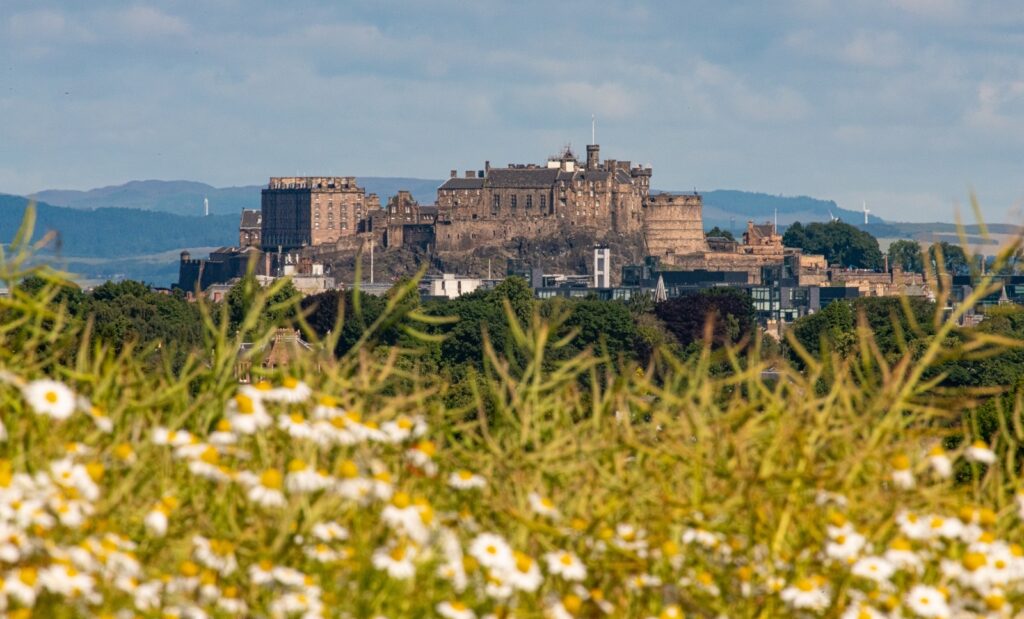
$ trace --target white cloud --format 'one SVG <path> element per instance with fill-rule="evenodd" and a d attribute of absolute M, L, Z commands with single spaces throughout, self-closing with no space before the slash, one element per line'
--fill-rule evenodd
<path fill-rule="evenodd" d="M 890 68 L 902 65 L 908 53 L 903 39 L 897 34 L 892 32 L 882 32 L 860 31 L 842 48 L 840 55 L 845 62 L 853 65 L 877 68 Z"/>
<path fill-rule="evenodd" d="M 723 66 L 701 59 L 695 65 L 691 81 L 688 77 L 681 86 L 698 95 L 699 104 L 705 111 L 714 110 L 729 110 L 741 119 L 756 122 L 791 122 L 800 120 L 806 116 L 810 108 L 804 97 L 798 91 L 786 86 L 752 86 L 742 77 Z"/>
<path fill-rule="evenodd" d="M 554 85 L 554 95 L 565 105 L 609 119 L 623 119 L 636 112 L 638 105 L 638 96 L 619 83 L 609 82 L 594 84 L 586 82 L 574 81 Z"/>
<path fill-rule="evenodd" d="M 972 108 L 968 111 L 966 119 L 969 125 L 983 130 L 997 132 L 1005 136 L 1010 135 L 1024 139 L 1024 79 L 998 82 L 988 81 L 980 83 L 977 89 L 976 99 Z"/>
<path fill-rule="evenodd" d="M 92 42 L 96 38 L 90 31 L 75 20 L 69 18 L 64 12 L 48 9 L 13 14 L 8 21 L 8 31 L 12 38 L 21 41 L 30 41 L 40 44 L 55 42 L 70 43 Z"/>
<path fill-rule="evenodd" d="M 153 7 L 138 5 L 114 13 L 109 19 L 109 23 L 126 36 L 133 38 L 144 39 L 152 37 L 162 37 L 186 35 L 189 31 L 188 23 L 179 17 L 171 15 Z"/>
<path fill-rule="evenodd" d="M 932 18 L 949 18 L 958 16 L 963 8 L 959 0 L 890 0 L 893 5 L 902 10 L 915 15 Z"/>

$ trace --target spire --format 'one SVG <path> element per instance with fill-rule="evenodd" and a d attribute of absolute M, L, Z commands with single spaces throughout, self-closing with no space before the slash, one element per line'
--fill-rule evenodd
<path fill-rule="evenodd" d="M 658 303 L 666 301 L 668 297 L 666 288 L 663 280 L 663 276 L 659 273 L 658 279 L 654 293 L 654 301 Z"/>

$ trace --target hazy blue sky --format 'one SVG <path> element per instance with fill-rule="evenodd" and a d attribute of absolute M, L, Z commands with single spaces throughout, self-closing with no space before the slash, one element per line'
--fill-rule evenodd
<path fill-rule="evenodd" d="M 859 208 L 863 198 L 883 218 L 910 220 L 951 219 L 954 202 L 964 204 L 973 185 L 992 220 L 1019 221 L 1024 194 L 1024 3 L 1011 1 L 919 0 L 797 0 L 769 2 L 428 1 L 392 2 L 209 0 L 150 2 L 0 0 L 0 192 L 25 193 L 46 188 L 88 188 L 135 179 L 192 179 L 217 185 L 256 184 L 275 174 L 338 174 L 443 178 L 451 168 L 480 168 L 483 162 L 541 162 L 568 141 L 581 148 L 590 138 L 590 114 L 596 114 L 602 155 L 653 164 L 655 188 L 732 188 L 834 199 L 846 208 Z"/>

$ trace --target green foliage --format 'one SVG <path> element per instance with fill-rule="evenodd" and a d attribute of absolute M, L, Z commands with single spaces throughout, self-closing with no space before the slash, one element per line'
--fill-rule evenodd
<path fill-rule="evenodd" d="M 731 288 L 711 288 L 664 301 L 656 306 L 655 314 L 679 343 L 685 347 L 704 340 L 705 329 L 709 321 L 711 325 L 711 344 L 718 346 L 728 344 L 736 344 L 744 340 L 749 340 L 756 330 L 756 315 L 751 299 L 744 291 Z"/>
<path fill-rule="evenodd" d="M 586 337 L 611 342 L 602 329 L 625 329 L 628 307 L 597 308 L 588 301 L 551 303 L 547 321 L 531 300 L 528 322 L 506 321 L 508 354 L 483 339 L 483 364 L 456 379 L 406 370 L 400 359 L 417 352 L 396 346 L 383 355 L 371 346 L 383 324 L 442 326 L 416 311 L 408 284 L 392 292 L 380 314 L 342 358 L 334 355 L 337 328 L 286 367 L 266 371 L 269 387 L 236 384 L 237 364 L 261 365 L 261 348 L 238 351 L 242 336 L 264 341 L 291 318 L 267 310 L 279 288 L 254 288 L 232 334 L 226 307 L 196 306 L 203 316 L 204 347 L 177 369 L 147 364 L 138 345 L 89 346 L 88 325 L 68 314 L 72 297 L 56 275 L 28 268 L 24 243 L 10 256 L 0 253 L 0 275 L 14 291 L 0 301 L 0 418 L 8 435 L 0 455 L 1 500 L 10 517 L 5 572 L 9 588 L 39 582 L 38 595 L 6 596 L 4 612 L 48 617 L 144 615 L 186 608 L 191 615 L 281 616 L 282 600 L 355 617 L 426 617 L 445 602 L 485 614 L 540 617 L 571 604 L 581 617 L 788 617 L 806 614 L 791 598 L 810 597 L 821 617 L 840 617 L 866 611 L 912 615 L 911 587 L 928 587 L 932 614 L 958 617 L 960 609 L 1024 606 L 1024 583 L 1018 571 L 1007 574 L 997 597 L 976 588 L 977 549 L 1017 563 L 1024 522 L 1018 514 L 1024 411 L 1021 400 L 976 407 L 967 392 L 944 390 L 927 377 L 942 359 L 965 307 L 923 318 L 925 307 L 908 309 L 888 335 L 896 344 L 918 332 L 921 346 L 888 361 L 870 328 L 896 306 L 836 304 L 825 323 L 843 333 L 858 323 L 856 356 L 805 357 L 802 369 L 761 355 L 757 345 L 722 348 L 728 373 L 713 372 L 710 342 L 685 360 L 657 356 L 647 367 L 608 358 L 590 346 L 552 362 L 573 341 L 558 334 L 599 323 Z M 534 567 L 537 580 L 495 600 L 492 573 L 467 560 L 480 532 L 491 532 L 517 553 L 500 569 L 513 576 Z M 1007 337 L 1024 323 L 1019 311 L 994 311 L 991 326 L 959 333 L 962 355 L 980 359 L 1024 347 L 1024 340 Z M 883 555 L 898 539 L 921 565 L 879 582 L 856 575 L 856 564 L 835 555 L 854 541 L 864 556 Z M 744 314 L 718 291 L 690 306 L 722 319 L 714 308 L 731 308 L 735 324 L 713 324 L 727 344 Z M 585 567 L 581 588 L 560 575 L 544 555 L 565 550 Z M 34 397 L 38 379 L 58 379 L 69 392 L 67 414 L 55 415 L 49 395 Z M 474 295 L 467 307 L 515 310 L 509 289 Z M 143 288 L 129 284 L 106 287 L 97 303 L 144 298 Z M 986 531 L 982 542 L 937 532 L 931 522 L 958 523 L 964 531 Z M 932 463 L 941 445 L 962 476 L 949 479 Z M 455 489 L 461 470 L 479 477 L 482 487 Z M 469 404 L 453 410 L 445 398 L 459 388 Z M 408 574 L 381 567 L 387 559 L 408 562 Z M 214 442 L 211 430 L 227 433 L 232 428 L 230 445 Z M 155 510 L 166 516 L 165 531 L 150 524 Z M 258 416 L 267 416 L 262 427 L 240 430 Z M 233 601 L 245 610 L 228 612 L 221 604 Z M 346 533 L 323 540 L 324 527 Z M 370 491 L 345 494 L 346 483 Z M 967 308 L 988 292 L 979 288 Z M 71 507 L 82 520 L 69 525 Z"/>
<path fill-rule="evenodd" d="M 799 319 L 788 329 L 791 336 L 803 349 L 826 359 L 831 352 L 847 357 L 859 351 L 860 339 L 858 331 L 861 320 L 873 336 L 873 340 L 881 355 L 891 364 L 908 352 L 912 355 L 919 354 L 921 347 L 934 333 L 933 317 L 936 310 L 935 304 L 923 299 L 902 299 L 895 297 L 862 297 L 851 301 L 834 301 L 821 311 Z M 793 361 L 799 361 L 799 355 L 793 350 Z"/>
<path fill-rule="evenodd" d="M 924 260 L 921 246 L 917 241 L 901 239 L 893 242 L 888 249 L 888 253 L 889 263 L 891 267 L 898 267 L 907 272 L 924 273 Z"/>
<path fill-rule="evenodd" d="M 844 267 L 878 269 L 883 266 L 883 259 L 877 240 L 869 234 L 851 225 L 838 221 L 834 221 L 827 223 L 814 222 L 804 226 L 799 221 L 789 226 L 783 237 L 783 244 L 788 247 L 800 248 L 807 254 L 823 254 L 829 264 L 836 264 Z"/>
<path fill-rule="evenodd" d="M 970 269 L 970 263 L 964 250 L 961 246 L 943 241 L 930 245 L 927 253 L 930 266 L 934 270 L 939 264 L 948 273 L 954 275 L 960 275 L 967 274 Z"/>
<path fill-rule="evenodd" d="M 735 241 L 734 235 L 730 231 L 722 229 L 715 225 L 710 231 L 706 232 L 705 237 L 720 237 L 725 238 L 731 241 Z"/>
<path fill-rule="evenodd" d="M 264 330 L 268 324 L 292 323 L 298 315 L 297 308 L 301 299 L 301 295 L 290 281 L 286 280 L 283 284 L 276 286 L 264 305 L 258 330 Z M 229 329 L 233 333 L 238 331 L 241 327 L 244 319 L 252 307 L 261 287 L 254 276 L 250 275 L 244 277 L 229 290 L 225 300 L 228 310 Z"/>

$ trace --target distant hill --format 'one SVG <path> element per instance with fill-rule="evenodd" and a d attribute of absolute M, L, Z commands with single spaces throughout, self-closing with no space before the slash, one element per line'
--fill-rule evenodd
<path fill-rule="evenodd" d="M 789 197 L 734 190 L 714 190 L 703 193 L 704 203 L 704 225 L 706 230 L 716 226 L 742 233 L 749 219 L 759 223 L 773 221 L 777 210 L 778 224 L 782 228 L 796 222 L 828 221 L 833 216 L 855 225 L 863 221 L 863 213 L 840 208 L 834 201 L 817 199 L 805 196 Z"/>
<path fill-rule="evenodd" d="M 100 258 L 120 258 L 161 252 L 189 247 L 230 245 L 237 244 L 238 215 L 212 215 L 208 217 L 188 217 L 159 212 L 120 208 L 102 208 L 93 210 L 58 207 L 40 202 L 36 205 L 37 215 L 35 237 L 40 239 L 49 229 L 58 232 L 58 242 L 51 250 L 64 256 Z M 29 201 L 24 197 L 0 194 L 0 243 L 9 243 L 20 225 Z"/>
<path fill-rule="evenodd" d="M 211 214 L 239 213 L 243 208 L 259 208 L 260 198 L 260 186 L 216 188 L 201 182 L 145 180 L 83 191 L 71 190 L 46 190 L 36 193 L 34 197 L 41 201 L 49 204 L 81 209 L 112 208 L 125 208 L 167 212 L 182 215 L 201 216 L 203 212 L 203 199 L 209 198 Z"/>
<path fill-rule="evenodd" d="M 209 199 L 212 214 L 238 213 L 242 208 L 259 209 L 261 185 L 218 188 L 201 182 L 146 180 L 84 191 L 68 190 L 43 190 L 34 195 L 41 201 L 53 205 L 77 208 L 129 208 L 196 216 L 202 214 L 204 196 Z M 734 190 L 716 190 L 703 193 L 705 227 L 728 227 L 733 219 L 737 228 L 743 228 L 747 220 L 763 221 L 772 219 L 777 208 L 780 227 L 797 221 L 828 221 L 830 214 L 850 223 L 859 224 L 864 216 L 856 211 L 841 209 L 835 202 L 803 196 L 789 197 Z M 436 198 L 436 188 L 444 182 L 438 179 L 422 179 L 402 177 L 357 177 L 358 183 L 370 193 L 377 193 L 383 204 L 400 190 L 409 190 L 421 204 L 433 204 Z M 880 223 L 879 219 L 872 216 L 872 223 Z"/>
<path fill-rule="evenodd" d="M 83 191 L 75 190 L 43 190 L 34 195 L 38 200 L 49 204 L 74 208 L 127 208 L 167 212 L 181 215 L 198 216 L 203 214 L 203 198 L 209 199 L 211 214 L 239 213 L 243 208 L 259 209 L 262 185 L 217 188 L 202 182 L 145 180 Z M 359 177 L 356 181 L 370 193 L 376 193 L 384 204 L 389 196 L 395 195 L 400 189 L 410 190 L 420 203 L 434 203 L 436 196 L 436 189 L 443 182 L 438 180 L 391 177 Z"/>

